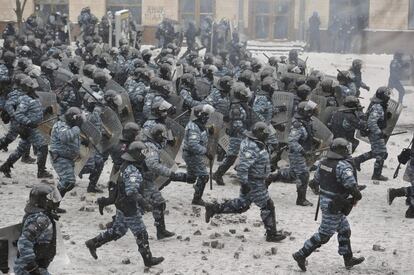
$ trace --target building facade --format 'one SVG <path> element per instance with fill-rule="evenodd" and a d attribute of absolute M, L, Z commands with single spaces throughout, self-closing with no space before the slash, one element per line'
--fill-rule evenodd
<path fill-rule="evenodd" d="M 52 11 L 58 11 L 68 14 L 71 21 L 75 23 L 82 8 L 88 5 L 97 17 L 101 18 L 107 10 L 116 11 L 122 9 L 129 9 L 138 23 L 145 27 L 144 42 L 152 43 L 157 24 L 165 17 L 180 21 L 191 19 L 199 23 L 204 16 L 212 16 L 218 20 L 225 18 L 231 21 L 233 27 L 244 33 L 248 39 L 263 40 L 303 40 L 307 38 L 308 20 L 314 11 L 318 12 L 321 20 L 321 29 L 322 45 L 329 45 L 333 34 L 336 30 L 334 22 L 339 18 L 353 21 L 353 29 L 358 28 L 357 44 L 353 50 L 357 52 L 392 52 L 404 45 L 411 45 L 414 41 L 414 0 L 27 0 L 25 11 L 25 17 L 34 12 L 46 14 Z M 0 11 L 0 23 L 15 21 L 14 7 L 16 0 L 0 0 L 2 7 Z"/>

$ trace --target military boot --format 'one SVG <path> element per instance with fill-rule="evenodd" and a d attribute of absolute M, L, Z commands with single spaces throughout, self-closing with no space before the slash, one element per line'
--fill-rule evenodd
<path fill-rule="evenodd" d="M 156 226 L 157 232 L 157 239 L 159 240 L 167 238 L 169 238 L 175 235 L 176 234 L 167 230 L 166 229 L 164 214 L 164 210 L 162 208 L 161 210 L 161 216 L 160 220 L 157 221 L 158 225 Z"/>
<path fill-rule="evenodd" d="M 31 157 L 30 155 L 24 155 L 26 156 L 22 156 L 21 161 L 22 162 L 26 164 L 34 164 L 36 161 L 36 159 Z"/>
<path fill-rule="evenodd" d="M 224 175 L 234 163 L 237 157 L 231 156 L 227 156 L 224 160 L 222 164 L 218 167 L 217 171 L 215 172 L 213 176 L 213 180 L 215 180 L 217 184 L 217 185 L 224 186 L 225 184 L 223 180 L 223 177 Z"/>
<path fill-rule="evenodd" d="M 6 137 L 7 138 L 1 138 L 0 141 L 0 150 L 2 150 L 6 152 L 8 151 L 8 145 L 12 142 L 14 141 L 12 140 L 11 140 Z"/>
<path fill-rule="evenodd" d="M 148 267 L 154 266 L 159 264 L 164 261 L 164 257 L 153 257 L 149 247 L 148 236 L 147 232 L 145 232 L 137 236 L 137 241 L 139 249 L 139 251 L 143 259 L 145 266 Z"/>
<path fill-rule="evenodd" d="M 13 167 L 12 163 L 7 160 L 4 164 L 0 166 L 0 172 L 2 172 L 6 178 L 11 178 L 11 168 L 13 168 Z"/>
<path fill-rule="evenodd" d="M 414 218 L 414 206 L 411 205 L 411 207 L 410 205 L 405 214 L 406 219 L 407 218 L 411 218 L 410 219 Z"/>
<path fill-rule="evenodd" d="M 313 206 L 313 204 L 306 199 L 306 192 L 307 187 L 306 186 L 304 187 L 299 187 L 297 191 L 298 197 L 297 195 L 296 205 L 301 206 Z"/>
<path fill-rule="evenodd" d="M 90 183 L 89 184 L 87 188 L 87 193 L 102 193 L 104 192 L 95 185 Z"/>
<path fill-rule="evenodd" d="M 266 233 L 266 241 L 269 242 L 279 242 L 285 239 L 287 236 L 276 231 L 271 230 L 267 230 Z"/>
<path fill-rule="evenodd" d="M 396 197 L 405 197 L 407 193 L 406 192 L 406 188 L 399 188 L 395 189 L 393 188 L 389 188 L 387 194 L 387 200 L 389 205 L 391 205 L 393 201 Z"/>
<path fill-rule="evenodd" d="M 203 195 L 206 184 L 208 182 L 209 178 L 208 176 L 199 176 L 197 179 L 197 181 L 194 187 L 195 188 L 195 192 L 192 200 L 192 204 L 195 205 L 204 206 L 205 203 L 204 202 L 202 199 L 202 195 Z"/>
<path fill-rule="evenodd" d="M 211 218 L 216 214 L 222 213 L 221 212 L 221 208 L 220 204 L 216 203 L 205 203 L 205 222 L 208 223 L 209 223 Z"/>
<path fill-rule="evenodd" d="M 307 270 L 306 267 L 306 257 L 301 254 L 302 253 L 296 252 L 293 254 L 292 255 L 293 259 L 296 261 L 300 269 L 305 272 Z"/>
<path fill-rule="evenodd" d="M 111 241 L 117 239 L 113 236 L 108 234 L 102 234 L 104 235 L 99 235 L 96 237 L 86 241 L 85 244 L 89 250 L 91 255 L 94 259 L 98 259 L 97 253 L 96 252 L 97 248 L 98 248 L 107 243 Z"/>
<path fill-rule="evenodd" d="M 351 269 L 353 266 L 358 265 L 365 261 L 365 259 L 364 257 L 356 258 L 351 254 L 347 255 L 344 255 L 343 258 L 344 258 L 344 262 L 346 269 Z"/>
<path fill-rule="evenodd" d="M 37 160 L 38 170 L 37 177 L 40 178 L 53 178 L 53 175 L 46 170 L 46 164 L 48 152 L 48 147 L 46 146 L 42 146 L 44 147 L 39 148 L 38 155 L 38 162 Z"/>
<path fill-rule="evenodd" d="M 382 175 L 383 166 L 384 162 L 384 160 L 378 162 L 377 163 L 376 161 L 374 171 L 371 179 L 373 180 L 382 181 L 388 181 L 388 178 Z"/>

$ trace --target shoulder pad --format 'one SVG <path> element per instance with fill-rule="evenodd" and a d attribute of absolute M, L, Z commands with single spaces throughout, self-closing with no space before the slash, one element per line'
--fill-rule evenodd
<path fill-rule="evenodd" d="M 302 127 L 303 126 L 301 122 L 298 120 L 294 120 L 292 124 L 292 127 L 298 129 Z"/>
<path fill-rule="evenodd" d="M 50 219 L 46 216 L 44 215 L 34 214 L 38 216 L 32 219 L 29 215 L 29 217 L 26 226 L 24 229 L 23 233 L 26 237 L 27 238 L 32 241 L 40 234 L 46 229 L 47 229 L 50 224 Z"/>

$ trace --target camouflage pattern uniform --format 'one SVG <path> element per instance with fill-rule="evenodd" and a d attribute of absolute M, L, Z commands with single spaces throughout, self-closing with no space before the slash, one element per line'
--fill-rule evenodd
<path fill-rule="evenodd" d="M 223 213 L 241 213 L 245 212 L 249 209 L 252 202 L 256 204 L 261 210 L 261 217 L 267 232 L 276 232 L 276 224 L 274 204 L 271 198 L 270 198 L 267 186 L 264 181 L 270 173 L 270 159 L 268 150 L 265 144 L 248 136 L 241 142 L 239 157 L 240 161 L 238 166 L 236 167 L 237 175 L 241 185 L 240 194 L 238 198 L 232 200 L 228 200 L 218 206 L 215 212 L 218 214 Z"/>
<path fill-rule="evenodd" d="M 135 121 L 137 121 L 140 126 L 144 123 L 143 116 L 143 110 L 144 100 L 149 90 L 149 86 L 148 88 L 143 82 L 138 82 L 132 79 L 128 79 L 124 86 L 128 93 L 129 97 L 132 107 L 134 115 Z"/>
<path fill-rule="evenodd" d="M 221 91 L 215 88 L 214 88 L 210 94 L 202 101 L 204 102 L 202 103 L 209 104 L 214 107 L 216 111 L 226 116 L 228 115 L 230 107 L 230 101 L 228 96 L 223 96 Z"/>
<path fill-rule="evenodd" d="M 65 193 L 71 190 L 75 187 L 76 178 L 74 172 L 75 159 L 79 157 L 80 151 L 80 129 L 78 126 L 70 127 L 65 121 L 57 121 L 54 125 L 51 132 L 50 150 L 52 158 L 52 165 L 59 177 L 58 188 L 63 198 Z"/>
<path fill-rule="evenodd" d="M 19 255 L 16 259 L 14 269 L 15 275 L 28 275 L 32 274 L 25 270 L 36 263 L 39 267 L 39 271 L 41 275 L 47 275 L 51 274 L 47 270 L 48 265 L 53 259 L 53 257 L 42 259 L 38 259 L 39 255 L 36 255 L 37 248 L 40 246 L 56 244 L 56 234 L 55 221 L 43 212 L 36 212 L 34 213 L 27 213 L 23 221 L 22 233 L 17 242 L 17 247 Z"/>
<path fill-rule="evenodd" d="M 189 121 L 185 129 L 183 144 L 183 158 L 186 163 L 187 167 L 187 176 L 190 178 L 198 178 L 194 186 L 195 191 L 194 198 L 201 200 L 206 184 L 209 179 L 209 175 L 206 168 L 205 160 L 205 156 L 207 152 L 208 134 L 206 129 L 193 121 Z"/>
<path fill-rule="evenodd" d="M 368 109 L 367 113 L 369 114 L 367 122 L 368 126 L 369 133 L 368 137 L 371 145 L 371 151 L 363 154 L 355 158 L 355 162 L 358 170 L 360 168 L 360 164 L 370 159 L 375 158 L 376 160 L 374 166 L 374 175 L 381 176 L 384 163 L 388 156 L 385 138 L 382 129 L 385 129 L 386 125 L 386 109 L 378 102 L 374 101 Z"/>
<path fill-rule="evenodd" d="M 144 143 L 148 148 L 148 154 L 146 157 L 145 162 L 148 169 L 147 171 L 143 171 L 144 177 L 144 181 L 141 189 L 141 193 L 143 196 L 153 207 L 152 213 L 155 221 L 155 226 L 159 226 L 163 222 L 164 218 L 164 212 L 166 208 L 166 202 L 161 193 L 158 189 L 154 182 L 156 178 L 160 175 L 168 178 L 171 176 L 172 170 L 167 167 L 161 163 L 160 154 L 161 149 L 162 150 L 163 146 L 149 139 Z"/>
<path fill-rule="evenodd" d="M 346 215 L 342 212 L 332 212 L 331 205 L 335 197 L 339 196 L 343 199 L 347 199 L 350 193 L 350 189 L 357 188 L 357 177 L 356 172 L 352 164 L 352 160 L 344 159 L 324 159 L 318 166 L 315 176 L 315 180 L 321 185 L 320 193 L 320 205 L 322 213 L 322 220 L 318 232 L 305 242 L 304 246 L 297 252 L 302 256 L 306 257 L 322 245 L 328 242 L 331 237 L 337 232 L 339 247 L 338 251 L 339 255 L 346 256 L 352 255 L 351 243 L 350 242 L 351 230 Z"/>

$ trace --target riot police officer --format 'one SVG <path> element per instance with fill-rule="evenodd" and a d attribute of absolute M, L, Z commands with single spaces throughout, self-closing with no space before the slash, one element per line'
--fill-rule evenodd
<path fill-rule="evenodd" d="M 120 169 L 120 174 L 117 181 L 117 193 L 115 205 L 117 207 L 115 221 L 112 226 L 105 231 L 94 238 L 86 241 L 85 244 L 89 250 L 93 258 L 97 259 L 96 249 L 111 241 L 116 241 L 125 235 L 129 229 L 133 234 L 136 240 L 138 246 L 138 250 L 142 256 L 145 266 L 149 267 L 160 264 L 165 259 L 162 257 L 153 257 L 149 247 L 148 234 L 140 212 L 141 203 L 144 199 L 140 193 L 140 189 L 143 183 L 143 176 L 141 172 L 144 168 L 146 145 L 138 140 L 130 144 L 127 151 L 122 155 L 123 163 Z"/>
<path fill-rule="evenodd" d="M 56 221 L 58 217 L 55 212 L 61 199 L 60 195 L 52 185 L 41 184 L 37 184 L 31 189 L 28 203 L 24 209 L 25 213 L 22 224 L 22 232 L 17 242 L 18 255 L 15 261 L 14 271 L 16 275 L 49 274 L 47 268 L 53 260 L 56 254 L 56 238 L 57 234 Z"/>
<path fill-rule="evenodd" d="M 249 209 L 252 202 L 256 204 L 261 209 L 261 216 L 266 232 L 266 241 L 271 242 L 279 242 L 287 237 L 276 230 L 276 224 L 275 207 L 273 201 L 270 197 L 265 180 L 270 172 L 270 161 L 269 152 L 266 143 L 270 133 L 268 126 L 263 122 L 258 122 L 252 127 L 252 131 L 246 132 L 246 136 L 241 143 L 239 157 L 240 161 L 238 167 L 236 167 L 237 175 L 240 182 L 240 194 L 238 198 L 224 202 L 220 204 L 216 203 L 209 203 L 205 205 L 206 210 L 205 217 L 207 224 L 213 216 L 217 214 L 244 213 Z"/>
<path fill-rule="evenodd" d="M 352 209 L 362 197 L 360 192 L 357 187 L 357 173 L 352 163 L 351 154 L 351 144 L 343 138 L 337 138 L 332 143 L 326 158 L 322 160 L 317 169 L 315 176 L 316 181 L 320 182 L 320 205 L 322 212 L 322 220 L 318 232 L 305 242 L 304 246 L 298 251 L 293 254 L 293 257 L 302 271 L 306 271 L 306 258 L 328 241 L 337 231 L 339 246 L 338 252 L 344 259 L 345 268 L 349 269 L 356 265 L 360 264 L 365 260 L 363 257 L 357 258 L 353 257 L 350 240 L 351 230 L 347 218 Z"/>

